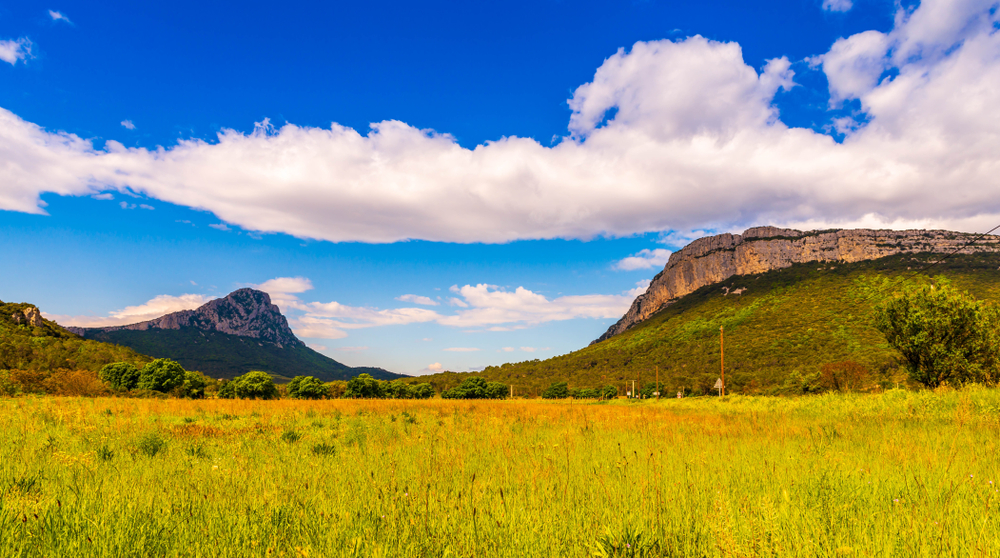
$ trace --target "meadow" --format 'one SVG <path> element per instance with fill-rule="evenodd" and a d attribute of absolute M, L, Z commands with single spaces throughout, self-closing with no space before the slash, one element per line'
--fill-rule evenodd
<path fill-rule="evenodd" d="M 8 556 L 1000 556 L 1000 458 L 1000 391 L 976 387 L 938 392 L 893 390 L 877 394 L 830 394 L 793 398 L 730 396 L 628 402 L 395 400 L 272 401 L 30 397 L 0 399 L 0 556 Z"/>

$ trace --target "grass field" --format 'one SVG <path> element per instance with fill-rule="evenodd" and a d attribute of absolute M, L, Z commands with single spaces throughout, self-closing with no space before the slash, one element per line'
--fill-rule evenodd
<path fill-rule="evenodd" d="M 742 397 L 603 403 L 516 401 L 207 401 L 44 397 L 0 400 L 0 556 L 823 556 L 1000 556 L 1000 453 L 1000 391 L 971 387 L 962 391 L 918 392 L 895 390 L 875 395 L 829 395 L 794 398 Z"/>

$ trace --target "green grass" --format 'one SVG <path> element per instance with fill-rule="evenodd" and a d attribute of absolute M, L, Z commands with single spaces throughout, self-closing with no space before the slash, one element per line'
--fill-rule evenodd
<path fill-rule="evenodd" d="M 881 394 L 834 394 L 796 398 L 738 396 L 637 402 L 586 403 L 526 401 L 223 401 L 28 398 L 0 400 L 0 556 L 581 556 L 602 555 L 667 556 L 1000 556 L 999 515 L 1000 391 L 968 387 L 962 391 L 917 392 L 894 390 Z"/>
<path fill-rule="evenodd" d="M 488 367 L 476 376 L 513 385 L 516 394 L 537 395 L 554 381 L 567 381 L 571 388 L 615 384 L 624 396 L 624 382 L 634 380 L 640 385 L 653 382 L 658 371 L 665 392 L 709 393 L 720 374 L 719 327 L 725 327 L 725 356 L 727 387 L 731 392 L 751 394 L 797 394 L 817 388 L 816 380 L 823 365 L 854 361 L 870 370 L 870 386 L 892 387 L 907 380 L 898 359 L 879 332 L 872 327 L 871 310 L 891 289 L 872 289 L 873 279 L 886 278 L 897 283 L 926 280 L 915 273 L 927 260 L 940 257 L 925 254 L 895 256 L 852 264 L 809 263 L 759 275 L 741 276 L 697 290 L 628 331 L 607 340 L 558 357 Z M 956 256 L 933 268 L 933 274 L 948 278 L 957 287 L 990 301 L 1000 301 L 1000 254 L 981 254 L 970 256 Z M 420 378 L 440 389 L 459 384 L 468 374 L 448 372 Z M 748 289 L 742 294 L 724 296 L 723 287 Z"/>

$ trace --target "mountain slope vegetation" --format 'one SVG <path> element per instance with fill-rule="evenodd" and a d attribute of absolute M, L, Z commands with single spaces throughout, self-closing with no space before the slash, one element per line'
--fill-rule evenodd
<path fill-rule="evenodd" d="M 96 371 L 107 363 L 125 361 L 141 366 L 152 359 L 129 348 L 97 341 L 84 339 L 64 329 L 56 323 L 41 317 L 36 306 L 26 303 L 0 303 L 0 370 L 50 371 L 59 369 Z"/>
<path fill-rule="evenodd" d="M 575 387 L 617 386 L 621 395 L 634 379 L 637 388 L 653 382 L 658 372 L 662 394 L 709 394 L 720 375 L 720 327 L 724 328 L 726 383 L 728 392 L 755 394 L 803 393 L 823 389 L 824 373 L 844 368 L 861 372 L 866 387 L 888 387 L 907 381 L 898 356 L 872 324 L 872 308 L 902 284 L 932 280 L 918 270 L 942 256 L 926 254 L 903 254 L 854 263 L 805 263 L 761 274 L 737 276 L 696 290 L 625 332 L 572 353 L 552 358 L 487 367 L 479 376 L 513 385 L 515 395 L 537 395 L 552 382 L 564 381 Z M 945 280 L 981 299 L 1000 302 L 1000 255 L 994 254 L 957 255 L 929 269 L 935 280 Z M 420 378 L 440 389 L 455 385 L 470 374 L 446 373 Z"/>
<path fill-rule="evenodd" d="M 379 368 L 363 367 L 350 367 L 317 352 L 301 343 L 283 347 L 254 338 L 188 327 L 176 329 L 129 330 L 125 329 L 109 331 L 87 330 L 87 338 L 130 347 L 139 352 L 158 358 L 168 358 L 178 361 L 185 369 L 198 371 L 213 377 L 230 379 L 253 370 L 269 372 L 281 381 L 297 376 L 313 376 L 324 381 L 347 380 L 365 372 L 379 379 L 394 379 L 402 376 Z"/>

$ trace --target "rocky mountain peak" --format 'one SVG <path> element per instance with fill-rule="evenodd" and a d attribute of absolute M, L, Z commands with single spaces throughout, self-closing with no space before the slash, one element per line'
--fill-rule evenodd
<path fill-rule="evenodd" d="M 143 331 L 153 329 L 171 329 L 192 328 L 208 331 L 214 331 L 244 337 L 254 338 L 280 347 L 295 347 L 303 344 L 294 334 L 277 306 L 272 303 L 269 295 L 265 292 L 249 288 L 244 288 L 234 291 L 225 297 L 213 300 L 194 310 L 186 310 L 169 314 L 156 319 L 129 325 L 100 328 L 72 329 L 75 333 L 87 336 L 88 332 L 101 331 L 106 332 L 126 330 Z"/>
<path fill-rule="evenodd" d="M 966 233 L 935 230 L 873 230 L 869 229 L 808 231 L 761 226 L 748 229 L 742 234 L 721 234 L 697 239 L 671 255 L 663 270 L 654 277 L 645 293 L 636 298 L 626 314 L 593 343 L 597 343 L 627 330 L 684 296 L 704 286 L 720 282 L 736 275 L 756 274 L 788 267 L 796 263 L 841 261 L 847 263 L 876 259 L 902 253 L 968 253 L 1000 251 L 1000 237 L 990 235 L 970 244 L 974 236 Z"/>

